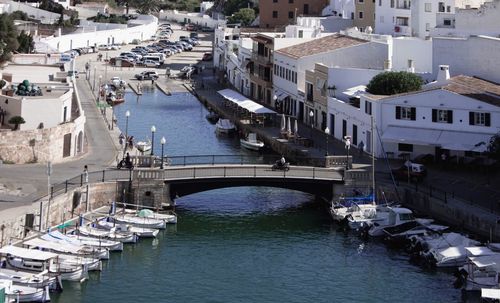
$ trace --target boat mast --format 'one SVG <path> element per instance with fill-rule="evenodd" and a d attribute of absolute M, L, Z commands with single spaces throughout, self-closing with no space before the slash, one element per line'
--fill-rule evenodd
<path fill-rule="evenodd" d="M 372 115 L 371 118 L 371 138 L 372 160 L 372 201 L 374 205 L 376 203 L 375 192 L 376 194 L 375 183 L 375 156 L 374 149 L 375 151 L 374 136 L 374 119 Z"/>

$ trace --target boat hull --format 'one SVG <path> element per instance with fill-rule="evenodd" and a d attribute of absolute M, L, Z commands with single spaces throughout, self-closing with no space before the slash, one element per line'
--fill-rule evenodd
<path fill-rule="evenodd" d="M 240 143 L 242 147 L 247 148 L 247 149 L 257 151 L 264 147 L 264 143 L 260 141 L 254 142 L 250 142 L 246 140 L 242 139 L 240 139 Z"/>

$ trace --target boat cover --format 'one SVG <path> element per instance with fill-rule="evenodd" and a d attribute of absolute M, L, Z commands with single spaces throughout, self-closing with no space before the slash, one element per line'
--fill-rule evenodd
<path fill-rule="evenodd" d="M 8 254 L 22 258 L 28 259 L 45 261 L 54 258 L 58 257 L 58 255 L 54 253 L 43 251 L 18 247 L 10 245 L 0 248 L 0 254 L 4 254 L 4 255 Z"/>

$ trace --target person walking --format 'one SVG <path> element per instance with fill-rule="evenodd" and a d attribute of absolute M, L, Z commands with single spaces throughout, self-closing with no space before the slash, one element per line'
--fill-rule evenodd
<path fill-rule="evenodd" d="M 84 182 L 87 183 L 88 183 L 88 166 L 86 165 L 84 165 L 84 171 L 83 169 L 84 178 Z"/>
<path fill-rule="evenodd" d="M 364 145 L 363 141 L 362 141 L 358 144 L 359 156 L 363 156 L 364 150 Z"/>

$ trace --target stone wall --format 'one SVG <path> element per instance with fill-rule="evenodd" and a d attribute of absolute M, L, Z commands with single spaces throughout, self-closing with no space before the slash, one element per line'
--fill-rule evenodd
<path fill-rule="evenodd" d="M 84 127 L 85 121 L 85 117 L 81 116 L 72 122 L 59 125 L 51 128 L 20 131 L 16 131 L 4 130 L 0 131 L 0 159 L 5 162 L 19 164 L 25 163 L 53 161 L 54 162 L 61 161 L 63 157 L 64 135 L 71 134 L 71 138 L 70 157 L 83 151 L 81 147 L 78 151 L 75 145 L 78 143 L 75 139 Z M 83 144 L 83 138 L 81 138 L 80 144 Z"/>
<path fill-rule="evenodd" d="M 49 214 L 50 225 L 46 224 L 47 220 L 47 211 L 49 208 L 46 197 L 39 201 L 13 209 L 8 209 L 1 212 L 0 216 L 2 219 L 0 222 L 0 247 L 14 241 L 23 238 L 26 232 L 25 226 L 31 226 L 27 217 L 33 216 L 34 220 L 33 228 L 38 231 L 39 225 L 40 203 L 42 203 L 42 230 L 44 230 L 49 226 L 55 226 L 81 214 L 86 212 L 87 208 L 86 200 L 87 194 L 87 187 L 85 186 L 54 197 L 50 202 L 50 216 Z M 110 205 L 116 198 L 116 189 L 117 187 L 115 182 L 99 183 L 89 185 L 89 210 L 95 209 L 106 205 Z"/>

